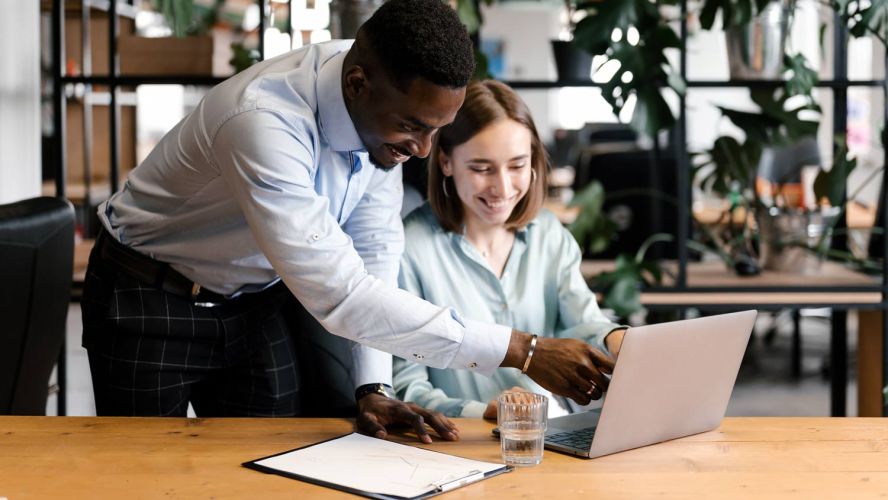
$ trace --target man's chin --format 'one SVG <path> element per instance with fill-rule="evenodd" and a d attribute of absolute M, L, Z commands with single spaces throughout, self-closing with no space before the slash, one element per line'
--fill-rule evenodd
<path fill-rule="evenodd" d="M 388 164 L 381 162 L 377 159 L 375 155 L 371 154 L 369 156 L 371 162 L 375 168 L 388 172 L 394 168 L 398 165 L 398 163 Z"/>

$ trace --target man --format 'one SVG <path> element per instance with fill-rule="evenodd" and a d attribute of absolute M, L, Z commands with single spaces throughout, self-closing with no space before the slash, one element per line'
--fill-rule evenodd
<path fill-rule="evenodd" d="M 537 339 L 504 326 L 479 324 L 395 288 L 403 237 L 400 221 L 401 164 L 411 156 L 428 156 L 434 132 L 454 118 L 474 69 L 471 42 L 454 12 L 439 0 L 393 0 L 383 5 L 360 30 L 355 42 L 333 42 L 306 47 L 252 67 L 212 89 L 194 111 L 169 132 L 117 193 L 98 209 L 104 229 L 91 256 L 83 298 L 84 344 L 88 351 L 99 415 L 184 415 L 189 401 L 200 416 L 298 416 L 300 384 L 293 335 L 285 315 L 292 294 L 329 331 L 354 341 L 359 430 L 384 438 L 386 424 L 410 423 L 423 441 L 430 441 L 424 422 L 446 439 L 457 439 L 457 429 L 443 416 L 384 396 L 391 383 L 391 357 L 371 347 L 436 367 L 462 368 L 488 373 L 499 365 L 522 368 L 543 386 L 585 404 L 606 388 L 610 359 L 581 342 Z"/>

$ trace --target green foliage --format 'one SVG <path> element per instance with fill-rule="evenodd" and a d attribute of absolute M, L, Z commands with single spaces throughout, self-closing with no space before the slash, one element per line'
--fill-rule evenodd
<path fill-rule="evenodd" d="M 885 33 L 888 26 L 888 0 L 832 0 L 830 4 L 834 11 L 837 12 L 848 28 L 850 34 L 855 37 L 863 37 L 871 34 L 880 40 L 883 45 L 887 45 Z"/>
<path fill-rule="evenodd" d="M 720 10 L 722 14 L 722 24 L 723 28 L 727 28 L 745 25 L 749 23 L 758 13 L 762 11 L 771 0 L 704 0 L 700 15 L 700 22 L 702 27 L 707 30 L 712 29 L 717 14 Z"/>
<path fill-rule="evenodd" d="M 659 284 L 662 280 L 662 272 L 658 264 L 644 260 L 645 253 L 652 244 L 661 241 L 672 241 L 672 236 L 658 233 L 648 238 L 642 245 L 635 256 L 622 254 L 617 257 L 615 271 L 602 273 L 592 279 L 594 284 L 604 289 L 603 305 L 614 310 L 619 317 L 626 317 L 643 309 L 640 302 L 640 290 L 643 285 Z M 570 205 L 582 209 L 575 220 L 568 228 L 583 249 L 592 254 L 603 252 L 608 246 L 616 233 L 616 225 L 606 217 L 602 209 L 605 201 L 605 192 L 599 181 L 593 181 L 575 196 Z"/>
<path fill-rule="evenodd" d="M 608 82 L 603 85 L 602 95 L 611 106 L 615 114 L 619 114 L 631 95 L 635 95 L 636 101 L 630 126 L 639 133 L 652 136 L 661 130 L 671 128 L 676 119 L 660 91 L 665 86 L 680 94 L 685 92 L 685 82 L 670 65 L 665 53 L 669 49 L 681 49 L 681 42 L 677 34 L 660 16 L 658 5 L 647 0 L 608 0 L 596 2 L 586 9 L 587 15 L 576 25 L 574 33 L 574 44 L 593 55 L 604 55 L 619 64 L 619 68 Z M 635 28 L 639 34 L 638 44 L 632 45 L 628 40 L 626 34 L 630 28 Z M 613 41 L 612 34 L 616 28 L 623 34 L 617 41 Z"/>
<path fill-rule="evenodd" d="M 643 310 L 640 300 L 640 292 L 643 285 L 651 286 L 662 283 L 662 271 L 657 263 L 644 260 L 644 254 L 651 244 L 660 241 L 672 241 L 672 235 L 656 234 L 648 238 L 642 245 L 635 257 L 625 254 L 618 255 L 615 262 L 615 270 L 610 272 L 604 272 L 594 278 L 594 284 L 604 288 L 604 296 L 602 302 L 604 306 L 613 310 L 618 317 L 625 318 L 634 313 Z"/>
<path fill-rule="evenodd" d="M 802 112 L 820 112 L 819 106 L 812 101 L 793 104 L 790 100 L 794 95 L 782 87 L 775 90 L 751 90 L 752 101 L 759 107 L 760 112 L 748 112 L 719 107 L 723 115 L 744 132 L 745 139 L 742 143 L 734 137 L 728 136 L 719 137 L 710 149 L 698 156 L 704 159 L 693 167 L 694 177 L 701 176 L 702 187 L 726 197 L 738 188 L 741 192 L 752 189 L 755 176 L 763 149 L 768 146 L 787 145 L 807 136 L 815 135 L 819 122 L 815 120 L 808 120 L 801 117 Z"/>
<path fill-rule="evenodd" d="M 793 55 L 786 54 L 784 57 L 784 67 L 790 73 L 786 83 L 786 89 L 789 95 L 803 95 L 813 100 L 812 91 L 818 80 L 817 72 L 810 67 L 805 57 L 801 53 Z"/>
<path fill-rule="evenodd" d="M 214 0 L 213 4 L 209 6 L 195 3 L 194 0 L 153 0 L 153 9 L 162 14 L 175 37 L 206 34 L 217 21 L 218 13 L 225 0 Z"/>
<path fill-rule="evenodd" d="M 816 177 L 814 184 L 814 190 L 815 196 L 818 201 L 824 198 L 828 199 L 831 206 L 836 207 L 842 207 L 844 204 L 847 184 L 847 180 L 851 173 L 857 167 L 857 159 L 849 157 L 849 153 L 845 136 L 841 134 L 835 138 L 836 153 L 833 167 L 828 171 L 821 170 Z"/>
<path fill-rule="evenodd" d="M 577 218 L 570 224 L 569 229 L 580 246 L 591 254 L 599 253 L 605 250 L 612 240 L 616 232 L 616 225 L 606 217 L 603 211 L 605 196 L 604 190 L 600 182 L 592 181 L 589 185 L 577 194 L 570 203 L 569 206 L 581 208 Z"/>
<path fill-rule="evenodd" d="M 258 62 L 261 58 L 259 50 L 245 47 L 242 42 L 235 42 L 231 44 L 232 56 L 228 63 L 234 68 L 234 72 L 238 73 Z"/>

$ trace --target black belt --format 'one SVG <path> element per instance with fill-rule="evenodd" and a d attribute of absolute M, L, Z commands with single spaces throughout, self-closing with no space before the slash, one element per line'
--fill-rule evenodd
<path fill-rule="evenodd" d="M 104 227 L 100 231 L 96 241 L 95 251 L 98 251 L 103 261 L 112 265 L 119 270 L 124 272 L 142 283 L 197 303 L 219 304 L 231 300 L 220 294 L 204 289 L 198 284 L 190 280 L 174 269 L 168 264 L 154 259 L 120 243 L 111 236 Z"/>

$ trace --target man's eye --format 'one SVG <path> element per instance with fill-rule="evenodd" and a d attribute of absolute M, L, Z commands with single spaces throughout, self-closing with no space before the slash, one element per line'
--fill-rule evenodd
<path fill-rule="evenodd" d="M 406 124 L 401 124 L 401 130 L 405 132 L 411 133 L 416 131 L 418 129 L 417 128 L 409 124 L 404 123 Z"/>

